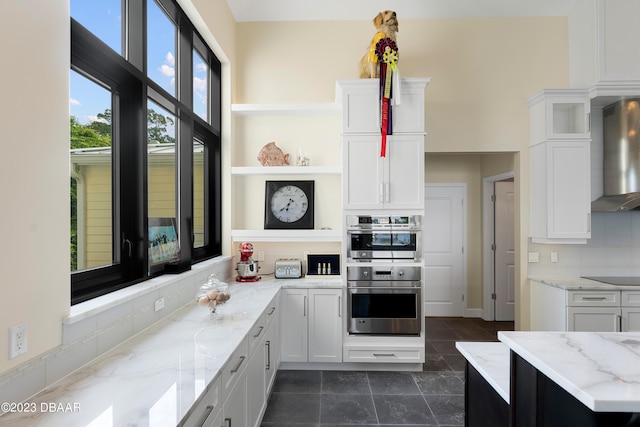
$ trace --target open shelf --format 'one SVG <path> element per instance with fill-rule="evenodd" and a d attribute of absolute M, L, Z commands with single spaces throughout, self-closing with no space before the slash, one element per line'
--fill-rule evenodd
<path fill-rule="evenodd" d="M 337 115 L 341 114 L 342 109 L 342 105 L 337 103 L 305 103 L 297 104 L 294 103 L 290 104 L 231 104 L 231 112 L 237 115 L 313 115 L 322 114 Z"/>
<path fill-rule="evenodd" d="M 342 242 L 342 234 L 341 230 L 321 230 L 317 229 L 305 230 L 257 230 L 238 229 L 230 231 L 233 242 L 243 241 L 262 242 Z"/>
<path fill-rule="evenodd" d="M 338 175 L 342 173 L 342 166 L 257 166 L 255 167 L 232 167 L 231 170 L 232 175 L 280 175 L 313 174 L 317 175 L 332 174 L 336 174 Z"/>

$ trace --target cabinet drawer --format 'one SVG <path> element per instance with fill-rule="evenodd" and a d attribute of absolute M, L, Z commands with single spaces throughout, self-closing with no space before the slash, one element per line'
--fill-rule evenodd
<path fill-rule="evenodd" d="M 265 312 L 266 322 L 266 326 L 269 326 L 273 320 L 273 319 L 277 319 L 279 314 L 279 295 L 276 295 L 267 307 Z"/>
<path fill-rule="evenodd" d="M 568 291 L 568 297 L 567 306 L 597 306 L 614 307 L 620 306 L 620 291 L 579 291 Z"/>
<path fill-rule="evenodd" d="M 640 307 L 640 290 L 635 291 L 621 290 L 622 298 L 622 306 L 631 307 Z"/>
<path fill-rule="evenodd" d="M 220 398 L 221 380 L 219 375 L 205 390 L 186 415 L 178 424 L 179 427 L 200 427 L 207 424 L 207 420 L 213 419 L 217 414 L 221 412 L 221 400 Z"/>
<path fill-rule="evenodd" d="M 424 363 L 424 349 L 415 347 L 388 347 L 348 346 L 343 347 L 343 356 L 344 362 L 403 363 Z"/>
<path fill-rule="evenodd" d="M 264 312 L 258 319 L 249 332 L 248 337 L 249 350 L 249 354 L 252 354 L 254 350 L 258 345 L 264 337 L 267 325 L 266 324 L 266 315 Z"/>
<path fill-rule="evenodd" d="M 221 391 L 226 397 L 244 371 L 245 368 L 248 363 L 248 339 L 246 336 L 234 351 L 227 361 L 222 371 L 222 382 Z"/>

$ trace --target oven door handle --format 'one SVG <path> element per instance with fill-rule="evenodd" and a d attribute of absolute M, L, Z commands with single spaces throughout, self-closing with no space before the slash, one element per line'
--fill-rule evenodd
<path fill-rule="evenodd" d="M 387 292 L 390 290 L 418 290 L 422 289 L 418 286 L 395 287 L 373 287 L 353 286 L 349 286 L 348 289 L 350 291 L 362 289 L 363 290 L 379 290 Z"/>

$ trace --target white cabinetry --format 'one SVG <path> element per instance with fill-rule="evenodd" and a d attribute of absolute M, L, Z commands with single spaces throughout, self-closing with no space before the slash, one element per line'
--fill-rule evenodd
<path fill-rule="evenodd" d="M 181 427 L 219 427 L 222 425 L 221 421 L 222 417 L 221 398 L 221 380 L 219 376 L 209 385 L 200 398 L 192 408 L 190 413 L 187 418 L 178 424 Z"/>
<path fill-rule="evenodd" d="M 605 89 L 613 82 L 628 83 L 635 80 L 640 80 L 640 27 L 638 23 L 640 16 L 640 0 L 579 0 L 569 15 L 570 83 L 572 87 L 590 88 L 594 86 L 596 90 Z"/>
<path fill-rule="evenodd" d="M 388 153 L 386 157 L 380 157 L 380 150 L 381 140 L 379 135 L 347 135 L 343 137 L 344 149 L 343 154 L 345 171 L 344 198 L 343 203 L 350 209 L 381 209 L 388 208 L 419 209 L 423 206 L 424 178 L 424 140 L 422 135 L 399 135 L 389 136 L 387 142 Z"/>
<path fill-rule="evenodd" d="M 281 362 L 342 362 L 342 289 L 298 289 L 288 288 L 282 290 L 281 311 Z"/>
<path fill-rule="evenodd" d="M 585 90 L 543 90 L 529 99 L 530 116 L 531 236 L 533 243 L 586 243 L 586 239 L 591 237 L 591 194 L 590 133 L 589 126 L 590 100 Z"/>
<path fill-rule="evenodd" d="M 208 387 L 181 426 L 196 427 L 216 427 L 241 426 L 258 427 L 267 405 L 267 398 L 275 377 L 275 372 L 280 364 L 279 349 L 279 294 L 270 303 L 253 326 L 247 336 L 245 336 L 229 358 L 217 377 Z"/>
<path fill-rule="evenodd" d="M 566 290 L 531 280 L 531 294 L 532 330 L 555 331 L 603 332 L 640 332 L 640 290 Z"/>
<path fill-rule="evenodd" d="M 392 115 L 393 135 L 388 136 L 386 157 L 381 157 L 381 142 L 378 81 L 374 79 L 338 81 L 338 98 L 342 100 L 343 108 L 343 206 L 344 210 L 399 209 L 420 211 L 424 209 L 423 182 L 424 184 L 424 88 L 431 79 L 401 79 L 401 104 L 393 107 Z"/>

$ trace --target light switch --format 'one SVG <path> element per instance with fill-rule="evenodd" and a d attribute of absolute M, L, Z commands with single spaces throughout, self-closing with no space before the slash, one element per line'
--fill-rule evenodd
<path fill-rule="evenodd" d="M 528 255 L 528 262 L 531 263 L 538 263 L 539 261 L 539 253 L 537 252 L 529 252 Z"/>
<path fill-rule="evenodd" d="M 550 258 L 552 263 L 557 263 L 558 261 L 558 253 L 556 252 L 551 252 L 550 254 Z"/>

